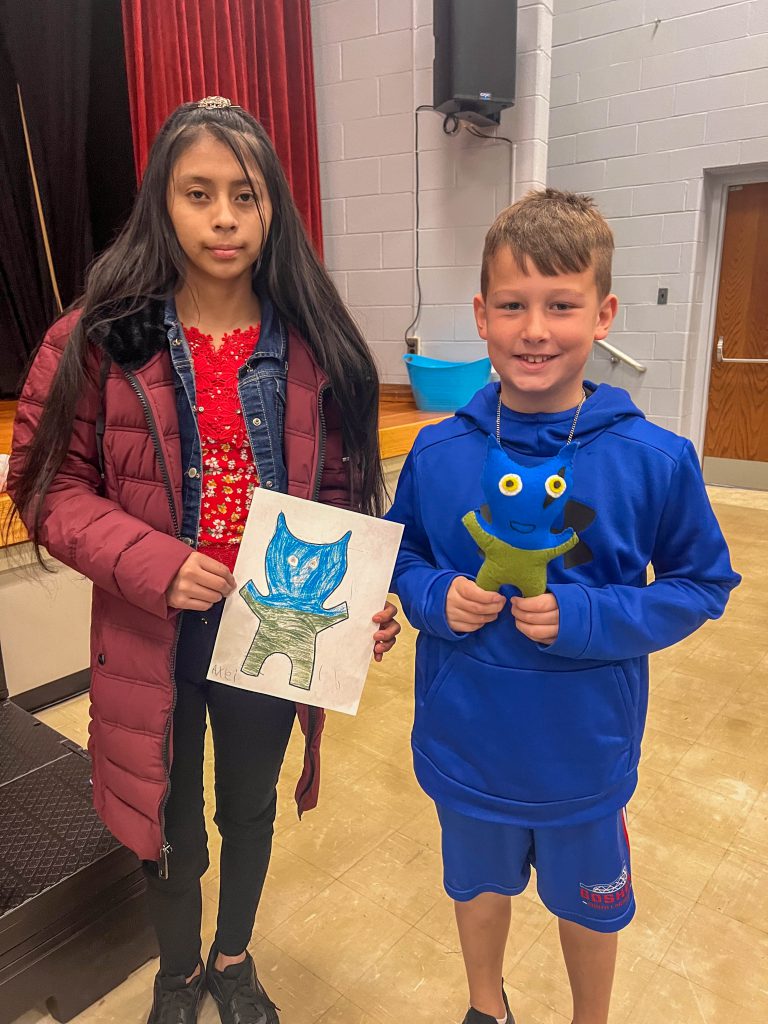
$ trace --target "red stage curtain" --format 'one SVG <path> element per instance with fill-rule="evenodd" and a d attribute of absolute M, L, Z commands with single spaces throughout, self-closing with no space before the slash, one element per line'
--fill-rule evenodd
<path fill-rule="evenodd" d="M 322 234 L 315 97 L 309 0 L 122 0 L 127 69 L 137 175 L 140 180 L 152 140 L 168 114 L 181 103 L 213 95 L 223 95 L 255 114 L 270 134 L 285 169 L 295 199 L 316 248 L 322 254 Z"/>

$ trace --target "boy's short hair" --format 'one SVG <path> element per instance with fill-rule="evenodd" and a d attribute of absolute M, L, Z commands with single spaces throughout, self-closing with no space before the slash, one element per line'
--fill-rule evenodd
<path fill-rule="evenodd" d="M 508 248 L 520 270 L 525 272 L 525 262 L 528 258 L 542 275 L 553 276 L 562 273 L 580 273 L 592 266 L 599 298 L 603 299 L 611 291 L 611 268 L 614 245 L 613 233 L 591 197 L 550 188 L 531 192 L 499 214 L 486 236 L 482 262 L 481 289 L 483 296 L 487 294 L 491 260 L 502 247 Z"/>

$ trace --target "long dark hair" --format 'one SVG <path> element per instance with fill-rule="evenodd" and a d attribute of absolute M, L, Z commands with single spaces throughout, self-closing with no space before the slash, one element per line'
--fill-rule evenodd
<path fill-rule="evenodd" d="M 353 492 L 363 512 L 374 515 L 382 514 L 385 494 L 378 444 L 378 374 L 370 351 L 308 239 L 273 144 L 259 121 L 239 106 L 208 108 L 190 102 L 177 108 L 164 123 L 153 144 L 141 186 L 129 219 L 115 240 L 90 268 L 83 296 L 72 306 L 82 312 L 70 335 L 14 491 L 17 512 L 28 522 L 34 539 L 39 536 L 42 503 L 65 457 L 71 437 L 77 404 L 84 387 L 88 344 L 102 339 L 116 320 L 136 313 L 152 299 L 163 299 L 176 290 L 184 277 L 186 260 L 174 230 L 167 208 L 168 188 L 177 159 L 205 131 L 229 147 L 251 185 L 264 223 L 264 215 L 251 174 L 254 164 L 263 176 L 272 206 L 272 222 L 262 253 L 253 270 L 255 287 L 258 278 L 282 317 L 304 337 L 329 380 L 332 395 L 340 411 L 346 452 L 350 462 Z"/>

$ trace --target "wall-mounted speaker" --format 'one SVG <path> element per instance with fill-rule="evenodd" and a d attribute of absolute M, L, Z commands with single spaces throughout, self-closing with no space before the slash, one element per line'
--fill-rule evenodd
<path fill-rule="evenodd" d="M 435 51 L 433 78 L 433 103 L 436 110 L 482 126 L 499 125 L 502 110 L 515 104 L 515 91 L 517 27 L 517 0 L 433 0 Z"/>

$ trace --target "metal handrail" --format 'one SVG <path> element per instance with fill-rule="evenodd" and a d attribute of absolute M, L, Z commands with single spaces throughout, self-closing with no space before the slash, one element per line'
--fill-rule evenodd
<path fill-rule="evenodd" d="M 647 367 L 636 360 L 621 350 L 604 340 L 595 339 L 594 343 L 599 346 L 610 354 L 612 364 L 623 362 L 630 366 L 641 374 L 647 372 Z"/>

